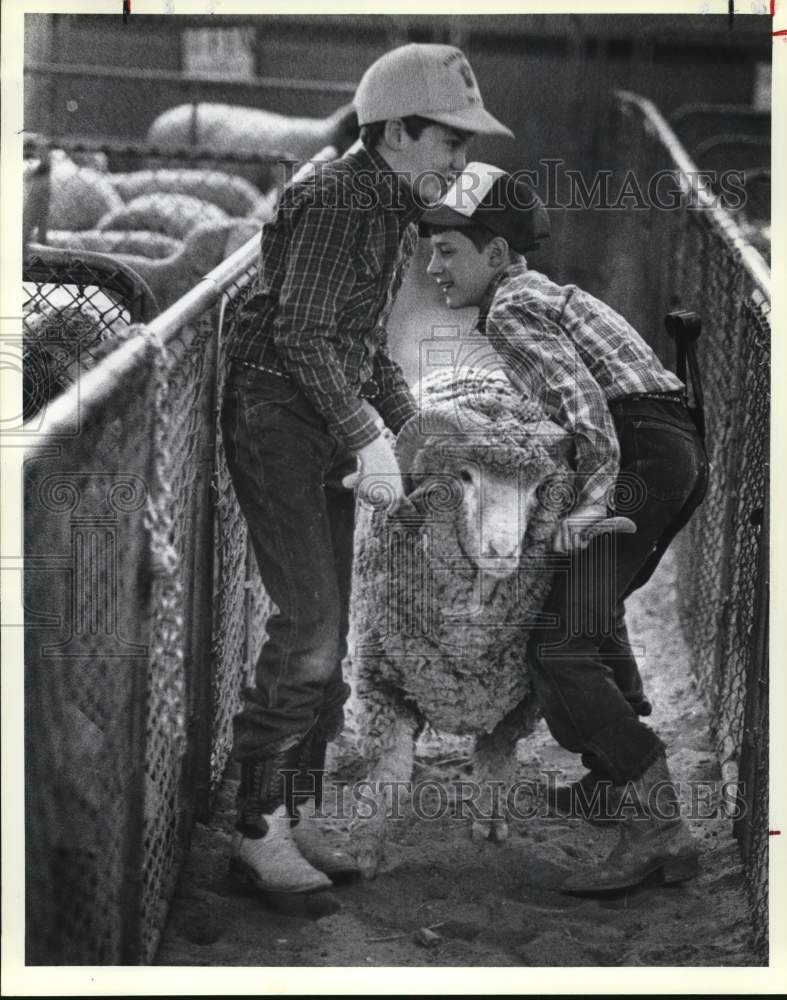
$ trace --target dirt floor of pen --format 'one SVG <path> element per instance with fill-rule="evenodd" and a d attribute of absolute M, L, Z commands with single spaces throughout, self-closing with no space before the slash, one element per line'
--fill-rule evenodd
<path fill-rule="evenodd" d="M 469 818 L 458 818 L 445 809 L 437 820 L 416 817 L 411 811 L 389 824 L 386 859 L 375 880 L 335 889 L 342 910 L 317 920 L 287 916 L 266 908 L 255 895 L 237 886 L 227 869 L 237 775 L 229 774 L 209 824 L 196 826 L 189 856 L 174 898 L 156 961 L 158 965 L 267 966 L 740 966 L 755 964 L 742 866 L 727 818 L 688 819 L 701 848 L 700 876 L 670 889 L 649 884 L 613 897 L 588 899 L 562 895 L 558 888 L 568 873 L 603 857 L 616 840 L 615 827 L 598 827 L 579 819 L 550 818 L 542 814 L 512 821 L 510 838 L 502 845 L 471 840 Z M 720 782 L 719 768 L 709 744 L 707 717 L 691 674 L 689 655 L 676 618 L 674 561 L 669 552 L 651 582 L 627 602 L 631 639 L 644 650 L 640 665 L 655 711 L 649 720 L 667 743 L 673 775 L 679 780 L 686 810 L 689 783 Z M 447 786 L 467 776 L 462 762 L 472 745 L 468 739 L 428 732 L 419 742 L 416 780 L 435 779 Z M 560 770 L 568 781 L 583 773 L 579 760 L 555 744 L 544 723 L 517 747 L 521 780 L 542 780 L 545 770 Z M 351 716 L 347 732 L 329 760 L 334 775 L 350 780 L 359 776 Z M 421 928 L 432 928 L 436 936 L 427 948 L 415 938 Z M 349 821 L 339 818 L 335 826 L 346 828 Z"/>

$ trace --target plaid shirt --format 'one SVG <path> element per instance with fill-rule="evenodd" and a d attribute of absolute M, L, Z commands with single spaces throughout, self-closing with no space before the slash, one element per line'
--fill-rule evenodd
<path fill-rule="evenodd" d="M 619 444 L 608 403 L 633 394 L 678 391 L 684 388 L 679 379 L 663 367 L 657 356 L 626 320 L 602 302 L 574 285 L 559 286 L 538 272 L 529 270 L 523 258 L 519 257 L 492 282 L 480 304 L 478 326 L 508 365 L 512 379 L 528 397 L 540 398 L 547 413 L 574 436 L 576 465 L 580 478 L 580 504 L 605 504 L 619 470 Z"/>
<path fill-rule="evenodd" d="M 275 218 L 262 229 L 260 267 L 252 293 L 238 312 L 228 336 L 228 356 L 276 369 L 294 378 L 311 403 L 326 419 L 330 432 L 352 450 L 358 450 L 379 436 L 380 430 L 359 396 L 366 393 L 388 427 L 396 433 L 417 408 L 400 368 L 388 357 L 385 323 L 417 242 L 416 218 L 421 214 L 410 189 L 376 152 L 362 149 L 344 159 L 318 165 L 313 176 L 284 190 Z"/>

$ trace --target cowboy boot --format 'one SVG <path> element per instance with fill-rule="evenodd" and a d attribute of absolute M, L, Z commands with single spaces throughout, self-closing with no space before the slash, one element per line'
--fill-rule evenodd
<path fill-rule="evenodd" d="M 295 776 L 293 803 L 292 837 L 300 853 L 312 866 L 328 876 L 333 884 L 340 885 L 358 880 L 362 873 L 346 848 L 346 838 L 336 831 L 329 828 L 320 813 L 324 789 L 325 761 L 327 741 L 312 733 L 304 741 L 301 748 L 298 772 Z"/>
<path fill-rule="evenodd" d="M 698 871 L 698 853 L 685 821 L 681 818 L 678 798 L 665 759 L 662 754 L 633 785 L 637 815 L 622 820 L 618 842 L 605 860 L 593 869 L 570 876 L 561 887 L 561 892 L 577 895 L 589 895 L 632 888 L 656 874 L 663 884 L 675 884 L 695 877 Z M 626 800 L 627 790 L 620 788 L 621 799 Z"/>
<path fill-rule="evenodd" d="M 546 788 L 546 800 L 549 810 L 549 815 L 564 818 L 580 818 L 595 825 L 604 825 L 619 819 L 616 809 L 618 799 L 615 787 L 610 779 L 596 770 L 590 770 L 579 780 L 566 785 L 555 786 L 548 782 Z"/>
<path fill-rule="evenodd" d="M 299 736 L 264 759 L 242 762 L 238 799 L 237 823 L 232 836 L 230 868 L 236 876 L 259 891 L 277 908 L 320 916 L 335 911 L 340 907 L 336 899 L 323 891 L 332 887 L 330 879 L 310 864 L 301 854 L 292 837 L 289 804 L 292 798 L 291 777 L 296 768 L 301 749 Z"/>
<path fill-rule="evenodd" d="M 601 764 L 595 756 L 589 753 L 583 753 L 581 758 L 588 771 L 577 781 L 564 785 L 554 786 L 547 782 L 546 799 L 550 815 L 566 818 L 581 818 L 594 825 L 602 826 L 619 821 L 622 817 L 620 809 L 621 799 L 620 788 L 615 786 Z"/>

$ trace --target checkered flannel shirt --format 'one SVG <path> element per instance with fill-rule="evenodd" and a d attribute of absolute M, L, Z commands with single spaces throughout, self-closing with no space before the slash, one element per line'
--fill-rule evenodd
<path fill-rule="evenodd" d="M 252 295 L 239 310 L 228 336 L 228 356 L 279 370 L 295 379 L 308 399 L 327 422 L 330 431 L 351 450 L 358 450 L 381 434 L 378 425 L 359 397 L 364 392 L 392 431 L 397 432 L 417 408 L 400 368 L 388 355 L 385 323 L 417 243 L 416 220 L 421 213 L 409 187 L 377 153 L 364 148 L 344 159 L 318 165 L 313 176 L 284 190 L 276 216 L 262 231 L 260 265 Z"/>
<path fill-rule="evenodd" d="M 580 504 L 606 504 L 619 469 L 619 444 L 609 407 L 610 402 L 633 394 L 682 391 L 683 383 L 672 373 L 666 370 L 648 345 L 627 321 L 604 303 L 574 285 L 559 286 L 540 273 L 530 270 L 521 256 L 493 281 L 480 304 L 477 325 L 506 363 L 512 379 L 528 397 L 540 399 L 547 413 L 574 436 L 576 470 L 579 476 Z"/>

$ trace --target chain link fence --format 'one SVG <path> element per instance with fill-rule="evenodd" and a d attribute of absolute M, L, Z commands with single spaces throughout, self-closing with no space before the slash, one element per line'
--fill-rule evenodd
<path fill-rule="evenodd" d="M 728 802 L 747 870 L 758 959 L 768 961 L 768 528 L 770 357 L 770 270 L 739 224 L 747 216 L 744 203 L 738 213 L 722 208 L 724 177 L 718 173 L 715 186 L 698 184 L 695 166 L 653 103 L 627 92 L 617 92 L 608 127 L 617 164 L 616 181 L 627 184 L 649 207 L 611 214 L 606 257 L 619 271 L 609 271 L 609 298 L 633 321 L 671 367 L 674 363 L 674 347 L 664 334 L 665 313 L 678 309 L 695 311 L 703 324 L 698 353 L 705 398 L 710 481 L 707 497 L 679 539 L 679 607 L 692 654 L 694 672 L 711 714 L 711 734 L 725 779 L 738 784 L 737 798 Z"/>
<path fill-rule="evenodd" d="M 231 721 L 256 660 L 270 606 L 260 582 L 222 455 L 217 426 L 221 333 L 254 273 L 256 248 L 253 240 L 233 255 L 178 306 L 144 326 L 151 304 L 143 286 L 130 278 L 108 258 L 34 250 L 23 271 L 30 307 L 25 316 L 25 347 L 38 335 L 37 316 L 50 316 L 76 377 L 58 393 L 45 394 L 35 386 L 32 366 L 26 365 L 37 407 L 21 429 L 29 440 L 25 465 L 26 806 L 27 964 L 133 964 L 152 960 L 194 819 L 205 817 L 229 755 Z M 114 349 L 101 359 L 89 352 L 104 336 Z M 71 337 L 76 322 L 93 325 L 90 337 Z"/>

